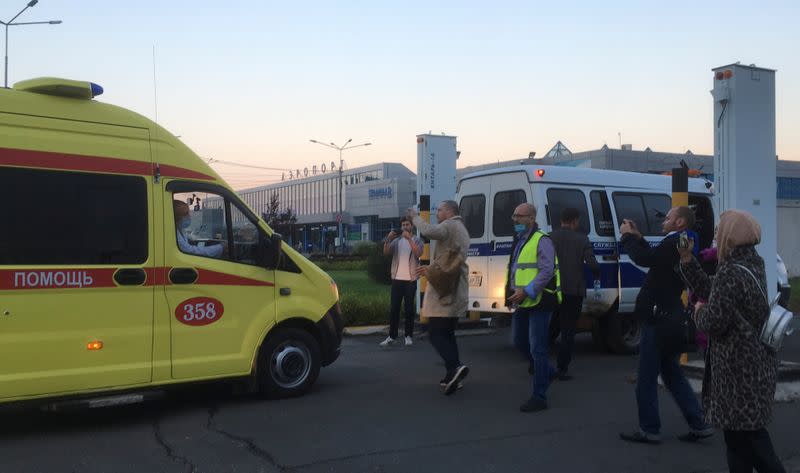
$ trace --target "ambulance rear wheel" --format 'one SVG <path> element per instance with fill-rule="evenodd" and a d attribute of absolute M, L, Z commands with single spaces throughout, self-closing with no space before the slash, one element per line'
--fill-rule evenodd
<path fill-rule="evenodd" d="M 319 374 L 321 363 L 320 347 L 315 337 L 306 331 L 298 328 L 282 328 L 270 335 L 260 350 L 258 364 L 258 382 L 259 392 L 263 395 L 270 398 L 285 398 L 301 396 L 311 389 Z"/>

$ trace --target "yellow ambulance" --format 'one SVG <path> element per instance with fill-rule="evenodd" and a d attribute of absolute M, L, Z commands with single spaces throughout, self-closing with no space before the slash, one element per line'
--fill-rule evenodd
<path fill-rule="evenodd" d="M 0 93 L 0 329 L 0 403 L 48 399 L 105 399 L 109 404 L 139 400 L 138 393 L 160 386 L 238 377 L 268 397 L 291 397 L 307 392 L 318 377 L 320 367 L 330 365 L 339 355 L 343 327 L 336 284 L 329 276 L 282 241 L 205 162 L 165 129 L 134 112 L 93 100 L 103 89 L 94 83 L 44 77 L 20 82 Z"/>

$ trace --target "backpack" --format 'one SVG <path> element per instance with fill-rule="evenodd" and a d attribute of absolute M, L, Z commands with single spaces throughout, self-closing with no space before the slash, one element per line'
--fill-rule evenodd
<path fill-rule="evenodd" d="M 777 305 L 778 295 L 770 302 L 766 293 L 758 280 L 751 270 L 740 264 L 734 263 L 734 265 L 743 269 L 752 277 L 768 304 L 770 311 L 766 321 L 761 328 L 759 339 L 766 346 L 772 350 L 777 352 L 781 347 L 784 337 L 792 333 L 793 329 L 789 327 L 794 314 L 778 304 Z"/>

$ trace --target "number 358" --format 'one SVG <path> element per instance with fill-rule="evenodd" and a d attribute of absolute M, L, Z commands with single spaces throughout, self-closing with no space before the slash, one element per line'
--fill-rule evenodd
<path fill-rule="evenodd" d="M 206 325 L 219 320 L 223 313 L 223 307 L 221 302 L 215 299 L 202 297 L 203 298 L 194 298 L 186 300 L 179 304 L 176 310 L 176 318 L 182 323 L 189 325 Z"/>

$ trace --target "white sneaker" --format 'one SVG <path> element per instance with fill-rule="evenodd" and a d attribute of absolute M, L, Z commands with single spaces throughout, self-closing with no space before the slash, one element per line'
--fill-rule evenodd
<path fill-rule="evenodd" d="M 412 337 L 408 336 L 406 336 L 405 339 L 405 346 L 409 346 L 413 345 L 413 342 Z"/>
<path fill-rule="evenodd" d="M 385 347 L 395 343 L 396 340 L 395 339 L 391 337 L 388 337 L 378 345 Z"/>

